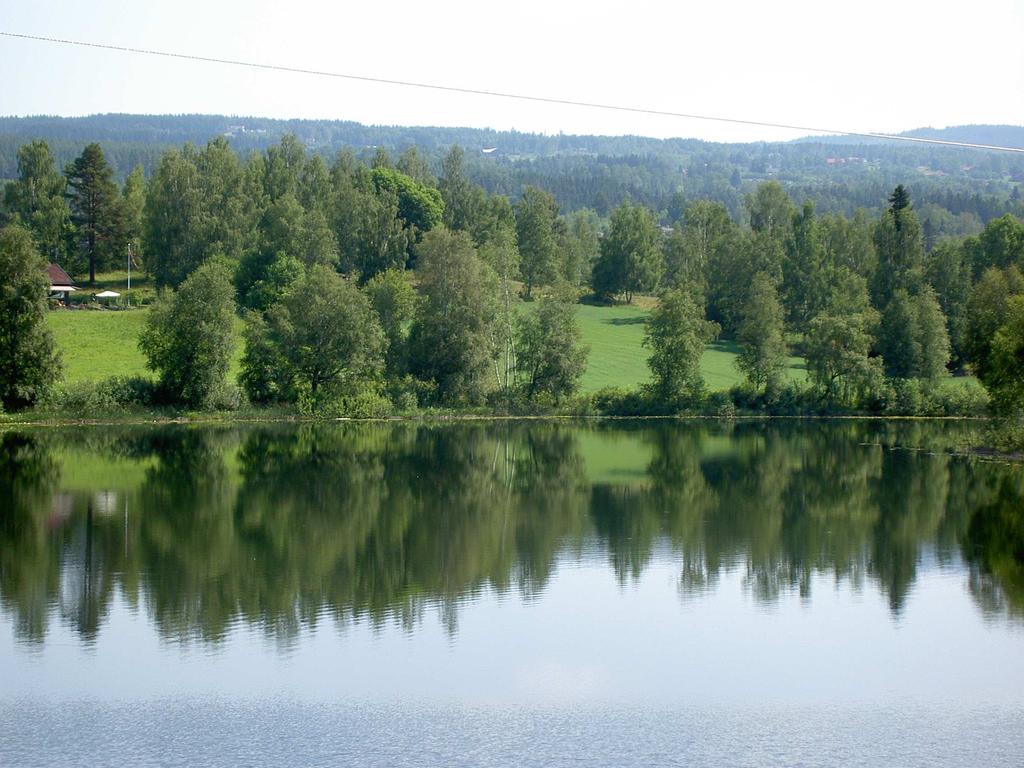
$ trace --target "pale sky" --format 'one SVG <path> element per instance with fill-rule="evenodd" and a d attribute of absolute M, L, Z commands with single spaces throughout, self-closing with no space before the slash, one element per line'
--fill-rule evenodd
<path fill-rule="evenodd" d="M 265 0 L 94 1 L 0 0 L 0 30 L 388 78 L 846 130 L 888 132 L 971 123 L 1024 123 L 1024 0 L 981 0 L 971 3 L 907 0 L 737 2 L 568 2 L 524 0 L 497 5 L 480 2 L 269 2 Z M 85 49 L 0 37 L 0 114 L 197 113 L 353 120 L 373 124 L 469 126 L 523 131 L 692 137 L 725 141 L 790 139 L 795 132 L 502 100 Z"/>

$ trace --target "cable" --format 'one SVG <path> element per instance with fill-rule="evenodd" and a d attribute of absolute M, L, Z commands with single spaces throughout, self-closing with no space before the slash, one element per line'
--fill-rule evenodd
<path fill-rule="evenodd" d="M 250 68 L 349 80 L 472 95 L 621 112 L 792 130 L 813 133 L 840 135 L 855 137 L 1017 153 L 1024 153 L 1024 148 L 1012 147 L 880 133 L 839 130 L 718 116 L 701 115 L 631 106 L 617 105 L 454 86 L 334 72 L 165 51 L 9 32 L 0 30 L 0 36 L 88 48 Z"/>

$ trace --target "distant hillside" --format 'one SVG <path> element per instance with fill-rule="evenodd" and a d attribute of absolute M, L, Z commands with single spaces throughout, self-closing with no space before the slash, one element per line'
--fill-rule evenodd
<path fill-rule="evenodd" d="M 518 197 L 526 184 L 549 188 L 565 211 L 588 207 L 603 215 L 627 198 L 665 212 L 667 221 L 676 217 L 687 199 L 704 198 L 720 200 L 736 215 L 741 215 L 743 195 L 764 180 L 779 180 L 796 200 L 811 199 L 821 211 L 851 213 L 859 207 L 878 209 L 895 183 L 908 184 L 918 206 L 932 205 L 964 220 L 945 224 L 942 231 L 973 231 L 988 219 L 1019 208 L 1020 185 L 1024 180 L 1024 155 L 839 137 L 811 137 L 793 142 L 717 143 L 688 139 L 662 140 L 636 136 L 544 135 L 470 128 L 370 126 L 348 121 L 276 119 L 211 115 L 138 115 L 112 114 L 75 118 L 48 117 L 0 117 L 0 180 L 13 178 L 17 173 L 16 150 L 34 137 L 46 139 L 61 165 L 70 161 L 91 141 L 99 141 L 120 179 L 139 163 L 150 173 L 163 152 L 189 142 L 199 145 L 223 135 L 242 156 L 275 143 L 286 133 L 293 133 L 311 150 L 331 158 L 341 149 L 369 159 L 379 146 L 396 155 L 414 145 L 439 169 L 440 158 L 455 143 L 465 148 L 470 175 L 488 190 Z M 907 134 L 1024 147 L 1024 127 L 980 125 L 941 129 L 918 129 Z"/>
<path fill-rule="evenodd" d="M 1024 149 L 1024 126 L 998 125 L 969 125 L 944 128 L 945 129 L 923 128 L 905 132 L 901 135 L 933 139 L 939 139 L 986 145 L 1010 147 Z"/>

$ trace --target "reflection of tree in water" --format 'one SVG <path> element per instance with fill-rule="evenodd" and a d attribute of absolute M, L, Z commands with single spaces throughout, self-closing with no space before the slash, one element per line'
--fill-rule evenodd
<path fill-rule="evenodd" d="M 601 545 L 621 582 L 640 577 L 656 552 L 670 554 L 680 563 L 680 592 L 688 597 L 713 590 L 724 572 L 738 570 L 755 599 L 770 602 L 793 590 L 809 598 L 814 575 L 826 574 L 857 589 L 876 581 L 894 612 L 902 610 L 922 559 L 965 558 L 971 566 L 970 588 L 988 614 L 1021 616 L 1021 471 L 892 447 L 904 440 L 927 446 L 927 432 L 918 424 L 908 434 L 893 425 L 858 422 L 695 424 L 662 423 L 596 428 L 591 437 L 608 433 L 617 454 L 632 449 L 652 456 L 642 477 L 590 484 L 579 438 L 586 428 L 555 424 L 476 423 L 439 426 L 346 424 L 278 425 L 245 428 L 78 430 L 0 436 L 0 493 L 11 501 L 0 514 L 0 597 L 23 638 L 42 639 L 48 615 L 61 615 L 87 642 L 98 632 L 118 591 L 131 603 L 145 606 L 164 637 L 217 642 L 241 621 L 287 643 L 320 620 L 415 623 L 431 609 L 455 632 L 459 606 L 483 590 L 514 591 L 529 599 L 544 589 L 560 556 L 588 556 Z M 60 480 L 81 463 L 137 468 L 135 482 L 117 491 L 132 519 L 109 512 L 92 488 Z"/>
<path fill-rule="evenodd" d="M 41 641 L 46 633 L 49 604 L 58 593 L 61 570 L 58 552 L 60 543 L 48 535 L 47 522 L 52 514 L 61 514 L 60 503 L 55 494 L 60 472 L 50 450 L 34 435 L 15 432 L 0 433 L 0 604 L 16 617 L 15 632 L 26 640 Z M 51 511 L 51 503 L 58 507 Z"/>
<path fill-rule="evenodd" d="M 1024 479 L 1019 472 L 1007 472 L 1000 480 L 991 500 L 978 508 L 972 516 L 962 543 L 963 553 L 970 567 L 969 588 L 986 617 L 996 617 L 1008 614 L 1018 619 L 1024 618 Z"/>

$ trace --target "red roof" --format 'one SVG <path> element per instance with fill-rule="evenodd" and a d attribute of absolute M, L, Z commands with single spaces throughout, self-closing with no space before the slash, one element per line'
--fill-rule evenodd
<path fill-rule="evenodd" d="M 47 267 L 47 272 L 51 285 L 60 285 L 73 286 L 74 282 L 70 277 L 59 265 L 50 263 Z"/>

